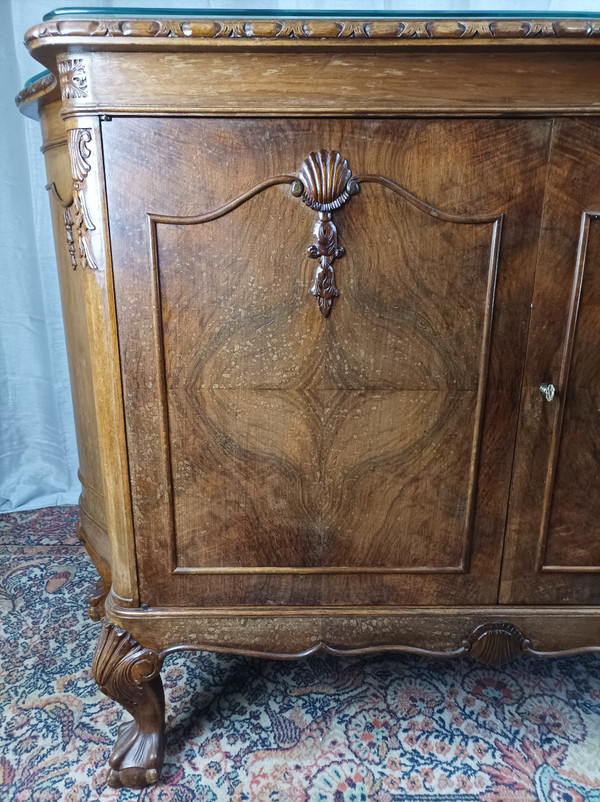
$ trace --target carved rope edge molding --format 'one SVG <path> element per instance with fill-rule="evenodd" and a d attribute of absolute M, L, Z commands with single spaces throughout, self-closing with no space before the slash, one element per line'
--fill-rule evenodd
<path fill-rule="evenodd" d="M 151 20 L 137 19 L 103 20 L 57 20 L 33 26 L 25 35 L 25 44 L 29 45 L 40 39 L 63 36 L 90 37 L 159 37 L 197 39 L 229 38 L 272 39 L 319 39 L 424 39 L 445 40 L 491 38 L 496 39 L 583 38 L 600 36 L 600 20 L 572 19 L 458 19 L 452 20 L 436 19 L 322 20 L 209 20 L 173 20 L 168 18 Z"/>
<path fill-rule="evenodd" d="M 47 73 L 36 80 L 21 90 L 16 96 L 15 101 L 18 108 L 38 95 L 43 94 L 48 90 L 56 85 L 56 79 L 53 73 Z"/>

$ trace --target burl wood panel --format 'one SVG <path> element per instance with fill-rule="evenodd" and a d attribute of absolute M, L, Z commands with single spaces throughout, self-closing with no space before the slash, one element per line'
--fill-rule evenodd
<path fill-rule="evenodd" d="M 598 331 L 600 315 L 600 190 L 600 127 L 596 121 L 557 121 L 554 137 L 542 241 L 537 274 L 510 513 L 507 540 L 507 557 L 503 578 L 502 601 L 520 603 L 568 603 L 597 604 L 600 600 L 600 494 L 596 491 L 600 485 L 600 369 Z M 552 382 L 557 388 L 554 400 L 548 404 L 537 391 L 541 382 Z"/>
<path fill-rule="evenodd" d="M 460 226 L 429 219 L 379 188 L 367 187 L 342 216 L 346 257 L 337 270 L 340 296 L 328 321 L 318 320 L 309 290 L 313 268 L 303 254 L 311 240 L 306 211 L 279 191 L 273 190 L 234 213 L 204 226 L 159 225 L 157 236 L 178 567 L 237 566 L 243 554 L 243 566 L 461 568 L 468 533 L 467 510 L 473 490 L 470 463 L 482 411 L 477 409 L 478 372 L 483 340 L 492 226 Z M 460 271 L 437 261 L 435 254 L 445 249 L 460 256 Z M 399 243 L 395 254 L 375 239 L 381 231 Z M 451 310 L 431 302 L 435 296 L 455 299 Z M 419 254 L 410 232 L 424 239 Z M 281 237 L 281 216 L 291 231 Z M 231 241 L 233 227 L 243 244 Z M 434 531 L 439 537 L 414 536 Z M 188 266 L 191 252 L 199 261 Z"/>
<path fill-rule="evenodd" d="M 351 604 L 495 602 L 536 240 L 540 220 L 550 129 L 548 121 L 450 121 L 118 120 L 103 124 L 107 186 L 141 597 L 147 604 Z M 200 223 L 180 219 L 211 213 L 272 176 L 295 175 L 309 153 L 325 147 L 340 151 L 355 176 L 384 175 L 451 217 L 417 207 L 386 186 L 367 182 L 333 217 L 345 254 L 334 262 L 339 295 L 326 319 L 309 293 L 316 267 L 307 254 L 317 217 L 283 183 L 267 187 L 233 209 Z"/>

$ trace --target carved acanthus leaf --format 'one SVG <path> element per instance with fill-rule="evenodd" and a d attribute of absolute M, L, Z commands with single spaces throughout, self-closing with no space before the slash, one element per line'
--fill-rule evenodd
<path fill-rule="evenodd" d="M 69 151 L 73 181 L 82 183 L 90 172 L 91 166 L 88 160 L 91 156 L 91 151 L 88 145 L 92 140 L 91 129 L 83 128 L 77 128 L 69 131 Z"/>
<path fill-rule="evenodd" d="M 56 77 L 51 73 L 47 73 L 21 90 L 15 99 L 16 105 L 19 107 L 36 97 L 44 94 L 56 85 Z"/>
<path fill-rule="evenodd" d="M 69 206 L 64 209 L 64 220 L 67 242 L 73 270 L 76 270 L 77 264 L 75 242 L 73 235 L 74 220 L 71 211 L 71 207 Z"/>
<path fill-rule="evenodd" d="M 335 276 L 333 268 L 333 261 L 344 254 L 344 247 L 338 246 L 337 235 L 337 230 L 330 218 L 330 213 L 321 213 L 321 218 L 314 228 L 315 243 L 308 248 L 308 254 L 310 258 L 319 259 L 319 263 L 310 293 L 318 299 L 319 308 L 323 316 L 327 317 L 331 310 L 333 299 L 340 296 L 335 283 Z"/>
<path fill-rule="evenodd" d="M 276 23 L 275 32 L 275 37 L 280 38 L 289 38 L 300 39 L 306 36 L 302 21 L 284 20 L 284 21 Z"/>
<path fill-rule="evenodd" d="M 111 698 L 116 699 L 133 715 L 136 707 L 143 700 L 143 685 L 159 675 L 161 667 L 161 661 L 158 654 L 154 651 L 142 648 L 129 633 L 110 623 L 106 618 L 102 620 L 102 633 L 97 646 L 92 665 L 92 673 L 101 691 Z"/>
<path fill-rule="evenodd" d="M 92 139 L 91 129 L 83 128 L 78 128 L 69 130 L 69 151 L 73 182 L 73 215 L 66 209 L 65 216 L 65 224 L 71 255 L 73 260 L 73 226 L 77 231 L 79 255 L 82 267 L 94 270 L 98 268 L 98 264 L 93 252 L 90 233 L 96 230 L 89 212 L 86 197 L 86 179 L 91 169 L 89 160 L 91 155 L 89 144 Z"/>

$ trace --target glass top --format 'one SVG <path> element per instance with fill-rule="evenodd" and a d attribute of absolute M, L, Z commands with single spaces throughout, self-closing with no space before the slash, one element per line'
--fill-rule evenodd
<path fill-rule="evenodd" d="M 41 78 L 51 73 L 50 72 L 49 70 L 45 70 L 41 72 L 28 79 L 25 83 L 25 87 L 27 87 L 31 85 Z"/>
<path fill-rule="evenodd" d="M 214 18 L 225 17 L 248 18 L 266 17 L 287 18 L 293 17 L 314 18 L 356 17 L 367 18 L 389 17 L 416 18 L 523 18 L 600 18 L 599 0 L 581 0 L 577 2 L 542 2 L 530 1 L 528 8 L 511 8 L 512 3 L 496 2 L 505 8 L 486 10 L 487 2 L 466 2 L 460 6 L 452 0 L 430 1 L 426 11 L 418 7 L 419 3 L 384 0 L 379 8 L 361 8 L 365 0 L 341 2 L 332 1 L 328 9 L 310 8 L 311 3 L 299 3 L 304 7 L 291 9 L 279 8 L 277 2 L 271 3 L 271 7 L 266 7 L 268 3 L 263 0 L 258 7 L 253 7 L 252 1 L 239 4 L 235 2 L 228 7 L 202 8 L 163 7 L 151 8 L 107 6 L 68 7 L 55 9 L 43 16 L 44 21 L 63 18 L 84 17 L 181 17 L 190 18 L 207 17 Z M 560 8 L 547 8 L 556 5 Z"/>

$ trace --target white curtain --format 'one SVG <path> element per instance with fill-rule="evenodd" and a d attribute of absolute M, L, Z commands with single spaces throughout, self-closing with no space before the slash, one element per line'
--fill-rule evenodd
<path fill-rule="evenodd" d="M 50 0 L 0 0 L 0 75 L 0 298 L 0 512 L 77 502 L 77 457 L 68 374 L 48 202 L 44 189 L 45 177 L 39 125 L 16 112 L 14 97 L 27 79 L 42 69 L 30 56 L 22 44 L 23 33 L 51 9 Z M 206 0 L 195 7 L 246 10 L 253 8 L 348 11 L 401 10 L 498 11 L 519 10 L 565 12 L 600 10 L 599 0 L 558 0 L 554 2 L 531 0 L 525 4 L 495 0 L 400 1 L 330 0 L 307 2 L 300 0 L 244 0 L 240 1 Z M 138 4 L 145 8 L 176 8 L 194 5 L 188 1 L 157 0 Z M 134 5 L 136 0 L 88 1 L 85 7 L 125 7 Z"/>

